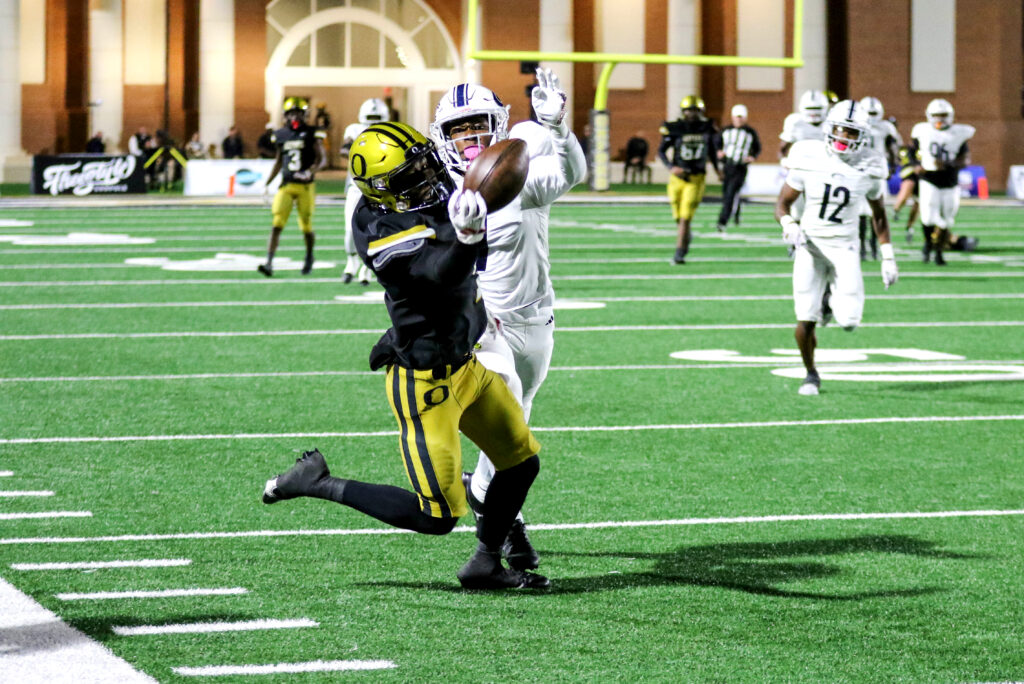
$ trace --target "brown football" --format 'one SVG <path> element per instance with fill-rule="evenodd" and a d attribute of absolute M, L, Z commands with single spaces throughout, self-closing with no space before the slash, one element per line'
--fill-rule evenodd
<path fill-rule="evenodd" d="M 529 155 L 527 143 L 519 139 L 506 139 L 487 147 L 471 164 L 465 176 L 463 188 L 482 193 L 489 213 L 503 208 L 515 199 L 524 187 L 529 169 Z"/>

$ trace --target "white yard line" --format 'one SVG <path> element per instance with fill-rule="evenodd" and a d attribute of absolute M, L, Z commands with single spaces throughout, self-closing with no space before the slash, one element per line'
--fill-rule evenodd
<path fill-rule="evenodd" d="M 1024 509 L 983 509 L 973 510 L 789 514 L 732 517 L 728 516 L 655 520 L 599 521 L 580 523 L 530 523 L 530 530 L 560 531 L 569 530 L 720 525 L 725 524 L 757 524 L 787 522 L 886 520 L 899 519 L 932 519 L 1024 516 Z M 340 536 L 384 536 L 414 533 L 407 529 L 389 528 L 269 530 L 254 530 L 223 532 L 193 532 L 158 534 L 134 534 L 88 537 L 60 537 L 0 538 L 0 545 L 75 544 L 138 542 L 221 539 Z M 476 526 L 458 526 L 452 532 L 461 533 L 476 533 Z"/>
<path fill-rule="evenodd" d="M 176 374 L 90 376 L 45 376 L 0 378 L 0 384 L 9 383 L 122 382 L 145 381 L 172 381 L 218 379 L 230 379 L 352 376 L 357 377 L 383 377 L 383 371 L 301 371 Z M 800 357 L 779 357 L 770 361 L 721 363 L 653 364 L 551 366 L 549 372 L 659 370 L 696 370 L 741 368 L 760 368 L 802 364 Z M 990 365 L 994 364 L 1015 365 L 1024 364 L 1024 360 L 961 360 L 958 365 Z M 915 362 L 892 362 L 884 365 L 888 368 L 928 369 L 934 366 Z"/>
<path fill-rule="evenodd" d="M 809 420 L 751 421 L 727 423 L 688 423 L 610 426 L 606 425 L 586 426 L 530 426 L 533 432 L 569 433 L 582 432 L 643 432 L 650 431 L 735 429 L 879 424 L 991 422 L 1024 421 L 1024 414 L 1002 415 L 972 416 L 892 416 L 868 418 Z M 133 435 L 129 436 L 77 436 L 0 439 L 0 444 L 94 443 L 235 440 L 265 439 L 394 437 L 398 435 L 398 430 L 350 432 L 305 432 L 206 434 Z"/>
<path fill-rule="evenodd" d="M 91 248 L 86 247 L 66 248 L 55 247 L 51 248 L 13 249 L 0 249 L 0 255 L 29 255 L 44 254 L 48 255 L 63 254 L 132 254 L 138 256 L 144 254 L 164 255 L 168 253 L 208 253 L 212 251 L 229 251 L 238 249 L 238 245 L 183 247 L 156 247 L 152 244 L 145 245 L 122 247 L 96 246 Z M 277 252 L 304 252 L 306 247 L 281 245 Z M 317 251 L 341 251 L 346 248 L 342 245 L 338 246 L 317 244 Z"/>
<path fill-rule="evenodd" d="M 193 667 L 172 667 L 173 672 L 180 676 L 216 676 L 282 674 L 320 672 L 360 671 L 391 669 L 397 667 L 394 662 L 386 660 L 339 660 L 321 661 L 314 661 L 290 663 L 209 666 Z"/>
<path fill-rule="evenodd" d="M 10 567 L 15 570 L 22 571 L 78 570 L 114 569 L 119 568 L 142 568 L 175 567 L 186 566 L 192 563 L 192 559 L 142 559 L 138 560 L 128 560 L 69 562 L 25 563 L 12 563 Z"/>
<path fill-rule="evenodd" d="M 0 305 L 0 310 L 21 310 L 25 311 L 44 310 L 165 308 L 278 307 L 312 306 L 353 304 L 366 305 L 381 305 L 380 299 L 367 298 L 363 301 L 330 299 L 326 300 L 223 301 L 159 302 L 65 303 L 29 304 Z M 699 302 L 788 301 L 792 300 L 792 293 L 765 295 L 698 295 L 600 296 L 570 297 L 563 300 L 605 302 Z M 869 301 L 940 300 L 985 300 L 1024 299 L 1024 293 L 929 293 L 925 294 L 876 294 L 866 296 Z"/>
<path fill-rule="evenodd" d="M 117 682 L 121 684 L 155 684 L 156 680 L 136 670 L 127 662 L 113 654 L 110 650 L 63 622 L 54 614 L 4 580 L 0 578 L 0 632 L 3 636 L 3 647 L 0 651 L 0 680 L 13 683 L 46 682 Z"/>
<path fill-rule="evenodd" d="M 0 287 L 16 288 L 134 286 L 157 286 L 259 284 L 295 284 L 328 283 L 340 285 L 338 277 L 310 278 L 266 278 L 258 279 L 253 278 L 197 278 L 124 280 L 0 281 Z M 715 273 L 703 274 L 599 274 L 553 275 L 551 280 L 562 281 L 592 281 L 596 280 L 615 281 L 635 280 L 644 281 L 679 280 L 731 280 L 792 279 L 792 274 L 788 272 L 774 273 L 728 274 Z M 1024 278 L 1024 271 L 926 271 L 922 272 L 900 272 L 900 278 L 955 278 L 964 279 L 987 278 Z"/>
<path fill-rule="evenodd" d="M 308 372 L 265 372 L 231 373 L 180 374 L 148 375 L 94 376 L 35 377 L 11 378 L 0 378 L 0 383 L 25 382 L 49 382 L 140 381 L 227 379 L 264 378 L 316 377 L 351 376 L 372 376 L 383 377 L 382 372 L 368 371 L 310 371 Z"/>
<path fill-rule="evenodd" d="M 318 622 L 307 618 L 282 620 L 265 619 L 231 622 L 213 622 L 128 626 L 112 626 L 111 631 L 120 636 L 213 633 L 303 628 L 320 626 Z"/>
<path fill-rule="evenodd" d="M 15 473 L 12 471 L 0 471 L 0 477 L 12 477 Z"/>
<path fill-rule="evenodd" d="M 54 492 L 46 490 L 24 491 L 0 490 L 0 498 L 32 497 L 47 497 L 54 496 Z"/>
<path fill-rule="evenodd" d="M 0 335 L 0 341 L 70 340 L 81 339 L 135 339 L 158 338 L 217 338 L 294 336 L 381 335 L 381 328 L 363 329 L 248 331 L 182 331 L 135 333 L 91 333 L 12 335 Z M 766 330 L 793 328 L 794 323 L 753 323 L 749 324 L 694 324 L 578 326 L 562 326 L 556 328 L 556 333 L 579 332 L 691 331 Z M 923 322 L 896 322 L 862 323 L 859 328 L 950 328 L 973 327 L 1015 327 L 1024 326 L 1024 321 L 927 321 Z"/>
<path fill-rule="evenodd" d="M 59 518 L 75 518 L 92 517 L 92 513 L 88 511 L 49 511 L 47 512 L 0 513 L 0 520 L 44 519 Z"/>
<path fill-rule="evenodd" d="M 203 596 L 236 595 L 249 593 L 247 589 L 239 587 L 231 588 L 197 588 L 136 591 L 117 591 L 80 593 L 76 592 L 60 593 L 53 595 L 58 599 L 62 601 L 89 600 L 107 600 L 145 598 L 165 598 Z"/>

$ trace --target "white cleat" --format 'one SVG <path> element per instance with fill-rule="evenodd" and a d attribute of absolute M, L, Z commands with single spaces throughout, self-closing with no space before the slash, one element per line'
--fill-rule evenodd
<path fill-rule="evenodd" d="M 820 384 L 820 375 L 815 371 L 808 373 L 798 391 L 799 394 L 805 396 L 816 396 L 819 394 Z"/>

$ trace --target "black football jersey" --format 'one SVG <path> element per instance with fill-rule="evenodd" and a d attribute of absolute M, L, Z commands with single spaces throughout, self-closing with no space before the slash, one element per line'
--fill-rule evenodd
<path fill-rule="evenodd" d="M 658 152 L 659 159 L 668 167 L 676 166 L 685 169 L 688 173 L 705 174 L 707 162 L 715 155 L 715 126 L 709 119 L 699 119 L 692 121 L 678 119 L 664 122 L 659 131 L 662 137 Z"/>
<path fill-rule="evenodd" d="M 475 264 L 486 243 L 467 245 L 458 241 L 444 202 L 425 212 L 385 213 L 361 197 L 353 221 L 353 235 L 359 256 L 374 272 L 385 291 L 385 300 L 392 325 L 374 348 L 370 364 L 373 369 L 392 363 L 411 369 L 430 369 L 457 362 L 471 352 L 486 327 L 486 312 L 477 288 Z"/>
<path fill-rule="evenodd" d="M 313 179 L 312 173 L 308 173 L 312 168 L 316 160 L 316 149 L 318 142 L 325 137 L 325 132 L 303 123 L 298 129 L 284 127 L 274 132 L 272 140 L 282 155 L 282 183 L 310 183 Z M 299 178 L 294 175 L 300 173 Z"/>

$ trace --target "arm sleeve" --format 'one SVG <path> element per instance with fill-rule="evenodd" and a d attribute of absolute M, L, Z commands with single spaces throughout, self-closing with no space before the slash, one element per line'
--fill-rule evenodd
<path fill-rule="evenodd" d="M 755 158 L 759 156 L 762 150 L 760 140 L 757 131 L 750 127 L 750 132 L 752 136 L 752 140 L 749 155 Z"/>
<path fill-rule="evenodd" d="M 664 125 L 661 130 L 662 137 L 658 148 L 657 155 L 659 159 L 666 167 L 671 169 L 673 165 L 672 163 L 668 158 L 667 151 L 672 148 L 674 140 L 668 130 Z"/>
<path fill-rule="evenodd" d="M 797 169 L 791 169 L 786 176 L 786 184 L 788 185 L 798 192 L 803 192 L 805 189 L 805 184 L 802 172 Z"/>
<path fill-rule="evenodd" d="M 584 179 L 587 167 L 586 159 L 579 141 L 571 131 L 566 138 L 560 138 L 552 132 L 551 138 L 555 153 L 543 155 L 531 159 L 528 177 L 522 195 L 522 208 L 533 208 L 548 205 Z"/>
<path fill-rule="evenodd" d="M 872 184 L 866 194 L 866 197 L 871 200 L 875 200 L 884 196 L 884 191 L 885 181 L 881 179 L 877 179 Z"/>

